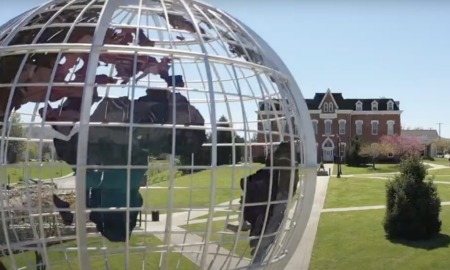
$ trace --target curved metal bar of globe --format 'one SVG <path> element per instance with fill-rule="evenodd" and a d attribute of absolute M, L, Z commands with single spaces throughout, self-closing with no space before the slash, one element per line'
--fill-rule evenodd
<path fill-rule="evenodd" d="M 186 18 L 182 15 L 174 14 L 167 14 L 167 15 L 169 22 L 168 22 L 172 27 L 176 29 L 185 30 L 191 33 L 195 33 L 196 29 L 192 22 Z M 201 27 L 199 25 L 199 27 L 201 34 L 206 34 L 205 30 Z M 164 19 L 166 19 L 165 14 L 160 14 L 158 15 Z"/>
<path fill-rule="evenodd" d="M 48 83 L 57 57 L 57 53 L 41 53 L 30 56 L 27 60 L 27 64 L 23 71 L 19 83 L 29 82 L 27 83 L 39 82 Z M 83 60 L 84 64 L 82 68 L 76 73 L 77 80 L 84 79 L 87 65 L 87 61 L 86 54 L 80 53 L 67 53 L 62 55 L 66 62 L 62 64 L 57 63 L 58 66 L 54 81 L 63 82 L 69 70 L 77 64 L 79 58 Z M 2 76 L 0 83 L 10 83 L 17 73 L 24 56 L 25 55 L 17 55 L 13 56 L 0 57 L 0 72 Z M 30 87 L 14 90 L 13 105 L 10 110 L 17 109 L 27 102 L 39 102 L 42 91 L 48 87 Z M 133 38 L 132 33 L 135 33 L 136 29 L 119 28 L 115 29 L 109 28 L 105 37 L 104 43 L 126 45 L 132 42 Z M 138 59 L 143 62 L 137 72 L 141 71 L 145 74 L 162 74 L 167 73 L 169 60 L 163 58 L 160 64 L 156 65 L 152 63 L 157 62 L 155 58 L 146 56 L 142 56 Z M 72 43 L 91 43 L 94 31 L 93 27 L 75 27 L 69 40 Z M 37 43 L 62 42 L 67 34 L 68 28 L 54 29 L 52 27 L 51 35 L 42 35 Z M 13 39 L 12 44 L 30 43 L 34 37 L 33 33 L 39 29 L 27 31 L 22 31 Z M 0 92 L 0 117 L 4 116 L 8 99 L 11 93 L 6 88 L 2 88 Z M 155 43 L 146 36 L 141 28 L 138 32 L 138 44 L 141 46 L 154 46 Z M 65 93 L 61 93 L 55 97 L 50 95 L 50 101 L 58 100 L 63 97 L 68 97 L 79 91 L 68 91 Z M 120 60 L 115 57 L 106 57 L 102 61 L 115 64 Z M 128 81 L 134 74 L 130 71 L 122 76 Z M 131 66 L 135 56 L 129 56 L 127 64 Z M 69 88 L 60 88 L 60 93 Z M 110 83 L 115 83 L 114 79 L 110 79 Z M 26 93 L 30 89 L 32 93 Z M 52 89 L 57 91 L 57 87 Z M 121 30 L 118 34 L 117 30 Z"/>
<path fill-rule="evenodd" d="M 128 179 L 126 169 L 103 169 L 98 171 L 91 170 L 87 171 L 87 206 L 94 209 L 90 218 L 97 226 L 98 231 L 111 241 L 124 241 L 126 237 L 126 218 L 123 211 L 116 212 L 102 211 L 102 208 L 117 207 L 126 207 L 127 194 L 123 192 Z M 111 165 L 124 165 L 128 163 L 126 154 L 128 147 L 128 127 L 104 127 L 91 127 L 88 140 L 89 144 L 88 164 Z M 137 128 L 134 133 L 131 165 L 146 165 L 148 154 L 170 153 L 172 148 L 166 139 L 171 135 L 171 129 L 143 128 Z M 172 99 L 168 90 L 147 91 L 147 97 L 136 100 L 134 118 L 137 123 L 163 123 L 169 121 L 170 108 Z M 105 98 L 99 105 L 91 117 L 91 121 L 129 123 L 129 111 L 131 107 L 131 101 L 126 97 L 121 98 Z M 202 125 L 204 122 L 203 118 L 197 110 L 184 97 L 177 93 L 177 105 L 181 105 L 176 115 L 177 123 Z M 196 131 L 182 130 L 177 136 L 188 137 L 184 139 L 177 139 L 177 153 L 182 154 L 196 152 L 206 139 L 206 135 L 202 136 Z M 76 164 L 76 136 L 69 141 L 55 140 L 55 146 L 58 155 L 69 164 Z M 140 207 L 142 204 L 139 192 L 140 182 L 147 169 L 131 169 L 131 207 Z M 129 228 L 133 231 L 137 221 L 137 211 L 131 211 Z M 73 220 L 70 214 L 62 210 L 61 215 L 68 223 Z M 59 204 L 63 208 L 68 205 L 55 199 L 55 205 Z M 193 135 L 192 142 L 185 146 L 187 139 Z M 182 84 L 182 78 L 178 77 L 174 80 Z M 191 118 L 185 116 L 193 113 Z M 103 155 L 106 151 L 109 155 Z"/>

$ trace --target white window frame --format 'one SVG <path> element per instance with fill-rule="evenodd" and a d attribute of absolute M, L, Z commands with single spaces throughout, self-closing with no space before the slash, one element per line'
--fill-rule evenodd
<path fill-rule="evenodd" d="M 270 118 L 266 118 L 261 120 L 262 121 L 263 131 L 272 131 L 272 122 Z"/>
<path fill-rule="evenodd" d="M 326 119 L 324 122 L 324 134 L 327 135 L 331 135 L 332 133 L 332 120 L 330 119 Z M 327 123 L 329 123 L 329 132 L 327 132 Z"/>
<path fill-rule="evenodd" d="M 356 121 L 355 122 L 355 134 L 359 136 L 361 136 L 363 133 L 363 120 L 358 120 Z"/>
<path fill-rule="evenodd" d="M 374 135 L 378 135 L 379 133 L 379 121 L 377 120 L 372 120 L 371 123 L 371 134 Z M 373 131 L 375 131 L 374 127 L 376 126 L 376 132 Z"/>
<path fill-rule="evenodd" d="M 328 103 L 324 103 L 323 106 L 323 110 L 324 112 L 328 112 Z"/>
<path fill-rule="evenodd" d="M 329 112 L 333 112 L 334 111 L 334 107 L 332 102 L 330 102 L 328 108 Z"/>
<path fill-rule="evenodd" d="M 339 135 L 345 135 L 346 131 L 346 121 L 345 119 L 341 119 L 337 122 L 339 123 Z M 343 124 L 343 128 L 342 129 L 341 124 Z"/>
<path fill-rule="evenodd" d="M 388 120 L 387 123 L 387 135 L 394 135 L 394 133 L 395 121 L 393 120 Z"/>
<path fill-rule="evenodd" d="M 356 111 L 362 111 L 363 107 L 362 109 L 362 105 L 363 105 L 361 101 L 357 101 L 359 102 L 356 102 Z"/>
<path fill-rule="evenodd" d="M 312 120 L 314 133 L 316 136 L 318 133 L 318 120 L 314 120 L 316 119 Z"/>
<path fill-rule="evenodd" d="M 377 101 L 373 101 L 371 104 L 371 110 L 374 111 L 378 111 L 378 102 Z"/>
<path fill-rule="evenodd" d="M 387 102 L 387 110 L 390 111 L 394 110 L 394 102 L 391 100 Z"/>

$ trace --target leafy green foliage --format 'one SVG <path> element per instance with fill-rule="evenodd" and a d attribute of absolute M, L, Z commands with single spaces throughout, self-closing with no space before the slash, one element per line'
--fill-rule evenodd
<path fill-rule="evenodd" d="M 229 145 L 223 146 L 218 145 L 217 148 L 217 165 L 232 164 L 233 162 L 233 146 Z M 211 165 L 211 146 L 203 146 L 200 151 L 194 154 L 194 161 L 193 159 L 194 166 L 207 166 Z M 233 141 L 233 137 L 234 135 L 234 143 L 243 143 L 245 139 L 233 133 L 233 131 L 223 130 L 217 130 L 217 140 L 218 144 L 231 144 Z M 238 162 L 242 160 L 244 153 L 244 146 L 235 146 L 235 162 Z M 217 126 L 226 128 L 230 127 L 229 122 L 225 116 L 221 116 L 218 121 Z M 180 161 L 182 165 L 186 165 L 188 166 L 192 164 L 192 156 L 181 156 Z M 212 141 L 212 134 L 208 133 L 206 143 L 210 144 Z M 191 170 L 182 170 L 186 173 Z"/>
<path fill-rule="evenodd" d="M 26 143 L 23 141 L 12 140 L 8 140 L 7 153 L 7 157 L 8 163 L 16 163 L 22 161 L 24 152 L 25 152 L 26 147 Z M 23 137 L 23 128 L 20 123 L 20 115 L 16 113 L 15 113 L 11 115 L 9 137 Z"/>
<path fill-rule="evenodd" d="M 217 164 L 218 166 L 226 164 L 231 164 L 232 154 L 232 150 L 233 152 L 232 146 L 220 146 L 220 144 L 231 143 L 232 141 L 232 137 L 233 135 L 231 131 L 218 130 L 217 133 L 217 141 L 219 145 L 217 147 Z M 220 128 L 220 127 L 229 128 L 230 126 L 229 122 L 225 116 L 221 116 L 219 120 L 218 121 L 217 127 Z"/>
<path fill-rule="evenodd" d="M 352 166 L 359 166 L 365 164 L 365 158 L 360 155 L 362 144 L 361 139 L 357 136 L 352 139 L 351 145 L 346 152 L 346 161 L 347 165 Z"/>
<path fill-rule="evenodd" d="M 436 185 L 432 182 L 423 182 L 427 173 L 425 167 L 418 156 L 411 155 L 404 159 L 400 164 L 400 170 L 401 174 L 396 176 L 386 184 L 386 191 L 387 205 L 384 223 L 384 229 L 389 239 L 416 240 L 428 239 L 437 235 L 441 229 L 441 222 L 439 218 L 441 207 Z"/>

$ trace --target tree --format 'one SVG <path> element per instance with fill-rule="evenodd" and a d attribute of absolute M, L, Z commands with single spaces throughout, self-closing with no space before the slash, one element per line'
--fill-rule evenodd
<path fill-rule="evenodd" d="M 359 155 L 363 157 L 367 157 L 371 159 L 373 169 L 376 169 L 376 165 L 375 165 L 378 158 L 382 156 L 386 156 L 389 154 L 390 148 L 388 145 L 384 145 L 380 143 L 373 143 L 369 144 L 366 144 L 362 146 L 359 152 Z"/>
<path fill-rule="evenodd" d="M 443 154 L 447 152 L 450 148 L 450 141 L 446 139 L 440 139 L 435 142 L 436 148 L 438 153 Z"/>
<path fill-rule="evenodd" d="M 42 158 L 47 160 L 51 159 L 52 155 L 52 151 L 51 144 L 49 143 L 43 143 L 42 147 L 41 151 L 42 149 Z"/>
<path fill-rule="evenodd" d="M 389 147 L 393 150 L 393 154 L 402 157 L 411 155 L 415 155 L 419 156 L 425 149 L 425 147 L 417 138 L 408 136 L 392 135 L 387 136 L 383 136 L 381 139 L 381 143 L 388 147 Z"/>
<path fill-rule="evenodd" d="M 352 139 L 351 144 L 351 145 L 346 152 L 346 159 L 347 165 L 352 166 L 359 166 L 365 163 L 364 158 L 359 154 L 361 149 L 361 145 L 362 143 L 359 137 L 357 136 Z"/>
<path fill-rule="evenodd" d="M 26 149 L 26 145 L 24 141 L 12 140 L 8 140 L 7 151 L 7 157 L 8 163 L 16 163 L 22 160 L 23 154 L 24 153 Z M 23 128 L 20 123 L 21 119 L 20 120 L 20 115 L 18 113 L 14 113 L 11 115 L 10 124 L 10 130 L 9 137 L 14 137 L 19 138 L 23 137 Z"/>
<path fill-rule="evenodd" d="M 439 214 L 441 209 L 441 203 L 436 186 L 432 181 L 428 182 L 424 182 L 427 171 L 419 156 L 415 155 L 410 155 L 401 161 L 400 166 L 401 175 L 396 175 L 393 180 L 389 181 L 386 186 L 387 207 L 383 225 L 386 235 L 389 239 L 404 240 L 422 240 L 431 238 L 439 233 L 441 229 L 441 222 L 439 218 Z"/>
<path fill-rule="evenodd" d="M 233 133 L 232 131 L 221 130 L 219 131 L 218 129 L 217 134 L 217 144 L 218 142 L 217 151 L 217 165 L 219 166 L 225 164 L 231 164 L 232 154 L 232 147 L 234 146 L 220 146 L 220 144 L 227 144 L 232 143 L 232 139 Z M 217 125 L 218 128 L 222 127 L 227 128 L 231 127 L 226 117 L 222 115 L 219 119 Z"/>
<path fill-rule="evenodd" d="M 28 146 L 28 159 L 38 159 L 38 144 L 33 142 L 34 143 L 29 143 Z"/>
<path fill-rule="evenodd" d="M 239 162 L 244 159 L 245 150 L 245 146 L 236 146 L 235 148 L 236 162 Z M 245 139 L 238 135 L 235 135 L 235 143 L 243 144 L 245 143 Z"/>
<path fill-rule="evenodd" d="M 193 160 L 194 166 L 210 166 L 211 164 L 211 146 L 207 145 L 208 146 L 202 146 L 202 148 L 196 153 L 194 153 L 194 162 Z M 192 165 L 192 155 L 183 155 L 181 156 L 180 157 L 180 163 L 183 165 L 188 166 Z M 209 144 L 211 143 L 211 134 L 207 132 L 206 139 L 206 143 Z M 191 171 L 189 170 L 185 170 L 183 171 L 188 173 Z M 196 170 L 194 171 L 198 171 L 200 170 Z"/>

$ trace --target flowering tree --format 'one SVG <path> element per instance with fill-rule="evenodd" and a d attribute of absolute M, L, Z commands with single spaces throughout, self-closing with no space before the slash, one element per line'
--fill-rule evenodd
<path fill-rule="evenodd" d="M 375 167 L 376 162 L 378 158 L 383 156 L 387 156 L 394 151 L 390 144 L 376 143 L 372 143 L 370 144 L 366 144 L 362 146 L 358 154 L 364 157 L 369 157 L 371 160 L 373 169 L 377 169 Z"/>
<path fill-rule="evenodd" d="M 381 139 L 381 144 L 385 146 L 385 148 L 391 148 L 392 154 L 400 156 L 411 155 L 420 155 L 421 152 L 425 150 L 425 147 L 417 138 L 408 136 L 393 135 L 391 136 L 383 136 Z"/>

